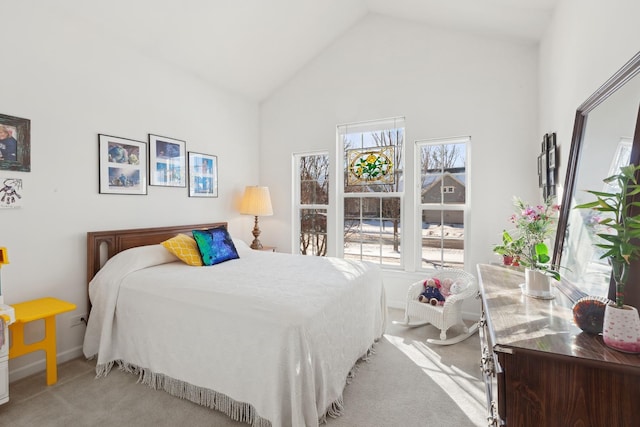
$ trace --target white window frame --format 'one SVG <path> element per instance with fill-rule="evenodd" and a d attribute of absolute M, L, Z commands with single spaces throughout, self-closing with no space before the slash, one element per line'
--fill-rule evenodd
<path fill-rule="evenodd" d="M 332 174 L 333 166 L 332 158 L 328 150 L 313 151 L 297 152 L 292 154 L 292 180 L 293 184 L 292 211 L 292 253 L 297 254 L 301 254 L 300 241 L 301 226 L 300 221 L 300 213 L 302 209 L 315 209 L 326 210 L 328 218 L 332 211 L 331 205 L 334 198 L 331 193 L 335 192 L 333 187 L 330 182 L 328 204 L 302 204 L 300 196 L 301 192 L 301 186 L 299 165 L 302 157 L 313 156 L 326 156 L 329 160 L 329 180 L 334 179 Z M 334 236 L 330 233 L 329 218 L 327 220 L 327 256 L 331 253 L 330 242 L 335 239 Z"/>
<path fill-rule="evenodd" d="M 461 136 L 457 137 L 450 137 L 418 140 L 414 141 L 414 172 L 413 176 L 414 188 L 414 228 L 416 237 L 414 245 L 414 260 L 417 271 L 426 271 L 432 269 L 429 267 L 424 267 L 422 261 L 422 240 L 421 236 L 422 228 L 422 213 L 424 209 L 443 211 L 462 211 L 464 223 L 463 255 L 464 269 L 468 267 L 467 262 L 469 254 L 468 252 L 470 199 L 471 189 L 470 169 L 471 141 L 471 136 Z M 420 152 L 422 146 L 427 145 L 434 145 L 453 144 L 455 143 L 465 143 L 465 204 L 459 204 L 427 203 L 422 203 L 421 157 Z M 444 259 L 442 258 L 442 250 L 440 260 Z"/>
<path fill-rule="evenodd" d="M 386 119 L 372 120 L 347 124 L 341 124 L 336 127 L 336 159 L 333 164 L 337 166 L 334 168 L 335 198 L 329 198 L 335 200 L 336 228 L 335 235 L 336 245 L 335 249 L 337 257 L 344 258 L 344 204 L 345 198 L 352 197 L 367 198 L 365 197 L 378 198 L 386 198 L 399 197 L 401 208 L 401 222 L 400 240 L 402 249 L 400 253 L 400 261 L 399 265 L 379 264 L 384 270 L 404 271 L 407 261 L 407 255 L 406 250 L 408 242 L 406 241 L 407 231 L 406 213 L 408 208 L 405 203 L 406 199 L 405 197 L 407 185 L 406 164 L 406 147 L 407 143 L 406 128 L 406 121 L 404 117 L 395 117 Z M 404 132 L 404 138 L 402 146 L 402 157 L 404 165 L 403 172 L 404 186 L 401 192 L 388 193 L 384 192 L 378 193 L 345 193 L 344 186 L 345 149 L 339 128 L 352 125 L 358 127 L 370 125 L 374 129 L 375 124 L 393 123 L 395 121 L 402 121 Z"/>

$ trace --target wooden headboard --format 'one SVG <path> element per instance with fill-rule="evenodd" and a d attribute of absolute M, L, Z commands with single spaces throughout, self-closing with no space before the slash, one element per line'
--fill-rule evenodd
<path fill-rule="evenodd" d="M 120 252 L 130 248 L 147 245 L 158 244 L 180 233 L 191 235 L 191 231 L 195 229 L 206 229 L 221 226 L 227 226 L 227 222 L 219 222 L 215 223 L 148 228 L 100 231 L 87 232 L 87 282 L 88 284 L 102 266 L 101 259 L 101 246 L 106 245 L 106 260 Z"/>

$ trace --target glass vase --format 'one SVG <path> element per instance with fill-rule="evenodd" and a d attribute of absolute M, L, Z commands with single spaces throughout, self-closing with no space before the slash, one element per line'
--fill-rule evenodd
<path fill-rule="evenodd" d="M 612 273 L 616 288 L 615 292 L 616 298 L 616 303 L 618 307 L 624 306 L 624 288 L 628 278 L 629 272 L 628 264 L 623 260 L 618 260 L 610 257 L 610 261 L 612 268 Z"/>

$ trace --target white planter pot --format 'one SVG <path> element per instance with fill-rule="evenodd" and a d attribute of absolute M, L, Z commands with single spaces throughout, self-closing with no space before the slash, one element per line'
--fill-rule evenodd
<path fill-rule="evenodd" d="M 603 340 L 608 347 L 621 351 L 631 353 L 640 353 L 640 317 L 636 308 L 625 304 L 622 308 L 618 308 L 614 305 L 608 304 L 605 309 L 603 329 Z"/>
<path fill-rule="evenodd" d="M 538 270 L 526 268 L 525 271 L 525 282 L 523 291 L 526 295 L 539 298 L 553 298 L 553 295 L 551 285 L 551 278 Z"/>

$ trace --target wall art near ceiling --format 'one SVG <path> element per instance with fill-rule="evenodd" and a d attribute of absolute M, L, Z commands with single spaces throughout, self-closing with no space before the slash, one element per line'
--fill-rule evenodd
<path fill-rule="evenodd" d="M 99 134 L 99 193 L 104 194 L 122 194 L 147 195 L 147 171 L 146 167 L 147 151 L 147 144 L 144 142 L 101 134 Z"/>
<path fill-rule="evenodd" d="M 557 157 L 556 142 L 556 133 L 548 133 L 543 136 L 541 147 L 541 153 L 538 157 L 538 176 L 539 186 L 542 190 L 544 199 L 556 196 L 557 166 L 558 161 Z"/>
<path fill-rule="evenodd" d="M 149 134 L 149 161 L 150 185 L 159 186 L 182 187 L 186 187 L 186 145 L 185 141 L 175 139 L 151 134 Z"/>
<path fill-rule="evenodd" d="M 15 208 L 20 208 L 22 205 L 23 191 L 23 186 L 22 179 L 14 178 L 8 178 L 0 177 L 0 209 Z"/>
<path fill-rule="evenodd" d="M 189 197 L 218 197 L 218 181 L 217 177 L 218 173 L 217 156 L 193 152 L 188 152 L 189 176 Z"/>
<path fill-rule="evenodd" d="M 30 120 L 7 115 L 0 114 L 0 170 L 5 170 L 30 172 Z"/>
<path fill-rule="evenodd" d="M 347 174 L 347 185 L 391 184 L 394 184 L 394 173 L 393 168 L 394 150 L 393 146 L 378 147 L 380 148 L 355 149 L 347 150 L 348 173 Z"/>

